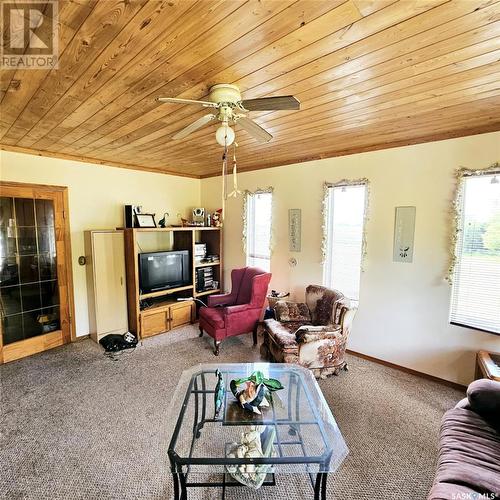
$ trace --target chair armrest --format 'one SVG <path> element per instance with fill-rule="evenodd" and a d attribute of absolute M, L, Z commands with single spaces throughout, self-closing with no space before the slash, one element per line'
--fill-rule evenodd
<path fill-rule="evenodd" d="M 341 329 L 340 325 L 330 325 L 317 327 L 306 325 L 301 327 L 297 330 L 295 334 L 297 343 L 308 343 L 317 341 L 325 339 L 334 340 L 338 341 L 339 343 L 346 340 L 342 337 Z"/>
<path fill-rule="evenodd" d="M 217 294 L 215 295 L 209 295 L 207 303 L 209 307 L 224 306 L 230 305 L 234 303 L 235 297 L 231 294 Z"/>
<path fill-rule="evenodd" d="M 240 305 L 228 306 L 224 308 L 224 314 L 227 315 L 237 314 L 243 312 L 248 311 L 246 310 L 252 309 L 249 304 L 242 304 Z"/>
<path fill-rule="evenodd" d="M 500 382 L 487 379 L 480 379 L 471 383 L 468 387 L 467 392 L 467 396 L 471 409 L 485 418 L 489 418 L 494 419 L 497 423 L 500 422 Z"/>

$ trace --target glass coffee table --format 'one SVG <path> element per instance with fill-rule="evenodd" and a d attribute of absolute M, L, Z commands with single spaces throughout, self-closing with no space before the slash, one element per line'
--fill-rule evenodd
<path fill-rule="evenodd" d="M 226 488 L 235 486 L 246 487 L 234 479 L 234 469 L 258 471 L 263 480 L 262 487 L 273 486 L 289 474 L 302 475 L 312 484 L 312 498 L 326 500 L 327 474 L 336 471 L 348 453 L 348 449 L 332 414 L 315 379 L 310 371 L 297 365 L 269 363 L 245 363 L 241 364 L 201 364 L 184 371 L 180 378 L 167 415 L 167 432 L 168 452 L 173 480 L 175 499 L 188 499 L 188 488 L 222 487 L 222 498 L 225 498 Z M 272 394 L 278 394 L 279 398 L 273 397 L 273 403 L 259 414 L 243 409 L 232 394 L 230 387 L 230 380 L 247 377 L 257 370 L 261 371 L 265 377 L 279 380 L 284 388 Z M 268 436 L 267 444 L 268 454 L 263 457 L 238 457 L 233 453 L 235 444 L 241 444 L 242 434 L 255 429 L 263 436 Z M 221 372 L 226 388 L 222 410 L 216 417 L 214 397 L 217 378 L 215 373 L 217 369 Z"/>

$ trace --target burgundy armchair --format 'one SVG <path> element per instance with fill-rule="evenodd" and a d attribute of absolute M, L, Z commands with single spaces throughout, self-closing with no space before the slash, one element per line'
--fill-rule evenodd
<path fill-rule="evenodd" d="M 272 274 L 251 266 L 239 269 L 234 269 L 231 274 L 232 286 L 230 294 L 212 295 L 208 297 L 208 307 L 201 307 L 199 313 L 200 338 L 205 330 L 214 340 L 214 354 L 218 355 L 221 341 L 228 337 L 253 332 L 254 345 L 257 345 L 257 327 L 259 319 L 266 297 L 271 275 Z"/>

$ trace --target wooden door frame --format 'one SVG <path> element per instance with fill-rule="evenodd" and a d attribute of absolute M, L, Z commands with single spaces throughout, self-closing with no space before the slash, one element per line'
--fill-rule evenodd
<path fill-rule="evenodd" d="M 67 296 L 68 303 L 69 335 L 63 335 L 63 344 L 74 342 L 76 339 L 74 320 L 75 315 L 74 298 L 74 293 L 72 265 L 71 238 L 69 216 L 68 187 L 64 186 L 49 185 L 25 183 L 5 181 L 0 181 L 0 194 L 4 197 L 4 190 L 16 191 L 16 197 L 37 198 L 37 193 L 44 194 L 61 195 L 63 214 L 63 238 L 65 251 L 63 261 L 66 280 Z M 3 338 L 0 334 L 0 364 L 4 364 L 3 347 Z M 52 340 L 49 333 L 44 344 L 45 348 L 56 347 L 50 344 Z"/>

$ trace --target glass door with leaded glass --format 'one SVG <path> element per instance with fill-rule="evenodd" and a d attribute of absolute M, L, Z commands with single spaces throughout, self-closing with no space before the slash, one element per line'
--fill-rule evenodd
<path fill-rule="evenodd" d="M 63 199 L 61 191 L 50 192 L 40 189 L 2 185 L 0 201 L 0 287 L 1 339 L 2 357 L 4 362 L 13 360 L 63 344 L 70 340 L 67 274 L 65 255 L 65 232 Z"/>

